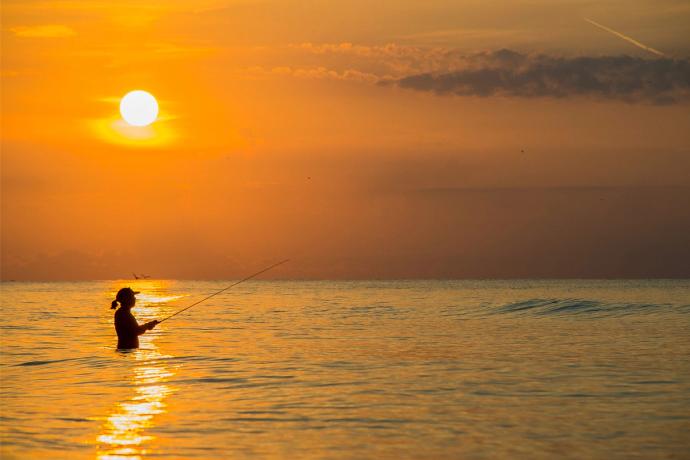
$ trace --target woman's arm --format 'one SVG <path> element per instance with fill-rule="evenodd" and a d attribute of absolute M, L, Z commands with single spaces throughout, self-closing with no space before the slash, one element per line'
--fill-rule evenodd
<path fill-rule="evenodd" d="M 141 335 L 145 333 L 147 331 L 153 329 L 158 323 L 157 319 L 149 322 L 142 325 L 137 325 L 137 335 Z"/>

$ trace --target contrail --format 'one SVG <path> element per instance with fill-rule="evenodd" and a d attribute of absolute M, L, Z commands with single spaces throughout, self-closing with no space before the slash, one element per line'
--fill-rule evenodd
<path fill-rule="evenodd" d="M 596 22 L 592 20 L 587 18 L 582 18 L 586 21 L 595 26 L 613 34 L 634 45 L 642 49 L 662 57 L 670 57 L 662 52 L 653 48 L 643 44 L 636 40 L 630 37 L 624 35 L 616 31 Z"/>

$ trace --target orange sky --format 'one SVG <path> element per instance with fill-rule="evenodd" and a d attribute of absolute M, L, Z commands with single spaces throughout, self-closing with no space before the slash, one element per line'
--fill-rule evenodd
<path fill-rule="evenodd" d="M 2 2 L 2 279 L 94 279 L 128 277 L 134 272 L 169 278 L 224 278 L 240 276 L 286 256 L 295 260 L 274 276 L 307 278 L 476 277 L 690 277 L 690 115 L 687 27 L 690 9 L 685 1 L 426 1 L 201 1 L 7 1 Z M 160 101 L 161 118 L 144 131 L 121 130 L 118 110 L 119 98 L 132 89 L 146 89 Z M 668 55 L 664 59 L 584 21 L 585 16 Z M 605 88 L 589 83 L 591 77 L 615 80 Z"/>

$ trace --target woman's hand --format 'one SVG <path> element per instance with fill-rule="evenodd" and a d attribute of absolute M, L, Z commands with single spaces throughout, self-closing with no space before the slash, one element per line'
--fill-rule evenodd
<path fill-rule="evenodd" d="M 154 320 L 147 323 L 146 322 L 146 326 L 147 330 L 152 330 L 159 322 L 158 320 Z"/>

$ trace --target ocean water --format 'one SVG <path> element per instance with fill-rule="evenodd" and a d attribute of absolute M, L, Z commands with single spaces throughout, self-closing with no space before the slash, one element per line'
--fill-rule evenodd
<path fill-rule="evenodd" d="M 2 283 L 0 326 L 1 352 L 0 450 L 3 459 L 46 458 L 148 459 L 199 458 L 401 459 L 514 458 L 690 458 L 690 281 L 460 281 L 246 282 L 176 317 L 141 337 L 141 350 L 117 352 L 110 302 L 119 288 L 128 285 L 141 292 L 134 312 L 140 322 L 161 318 L 230 283 L 148 280 L 63 283 Z"/>

